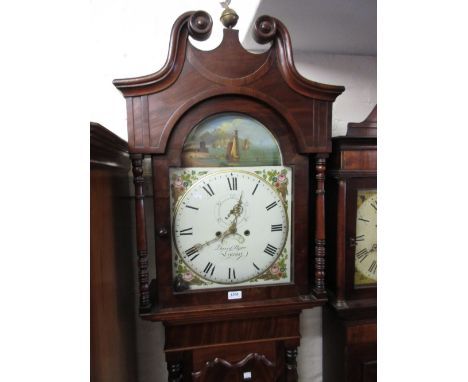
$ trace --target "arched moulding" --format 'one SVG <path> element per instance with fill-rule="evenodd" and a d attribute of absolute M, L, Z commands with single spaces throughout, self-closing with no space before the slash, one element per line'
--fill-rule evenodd
<path fill-rule="evenodd" d="M 113 84 L 126 96 L 131 96 L 149 93 L 145 89 L 151 87 L 151 92 L 157 92 L 165 89 L 171 86 L 177 79 L 184 65 L 177 64 L 184 62 L 187 43 L 188 35 L 199 41 L 204 41 L 210 37 L 213 23 L 210 15 L 204 11 L 191 11 L 183 14 L 177 19 L 172 28 L 170 38 L 168 57 L 163 67 L 157 72 L 151 74 L 133 78 L 121 79 L 114 79 Z"/>
<path fill-rule="evenodd" d="M 324 84 L 309 80 L 299 74 L 294 64 L 291 41 L 289 33 L 287 29 L 281 21 L 273 17 L 266 15 L 259 16 L 255 23 L 253 37 L 257 43 L 264 44 L 276 41 L 277 45 L 276 49 L 278 62 L 284 78 L 288 85 L 297 92 L 305 96 L 323 100 L 332 101 L 346 89 L 342 86 Z"/>
<path fill-rule="evenodd" d="M 207 12 L 203 11 L 196 11 L 190 16 L 188 25 L 188 29 L 190 36 L 199 41 L 205 41 L 210 37 L 212 29 L 213 22 L 211 16 Z"/>
<path fill-rule="evenodd" d="M 259 92 L 254 89 L 247 89 L 240 87 L 225 87 L 220 89 L 217 88 L 206 90 L 197 94 L 196 96 L 184 101 L 171 115 L 165 122 L 159 138 L 158 145 L 148 152 L 162 153 L 166 152 L 169 136 L 180 119 L 190 110 L 201 104 L 205 101 L 223 96 L 229 96 L 238 97 L 238 99 L 248 99 L 251 105 L 258 104 L 262 104 L 275 111 L 287 124 L 291 129 L 300 152 L 308 152 L 304 144 L 304 139 L 300 124 L 296 119 L 293 113 L 286 107 L 269 95 Z"/>

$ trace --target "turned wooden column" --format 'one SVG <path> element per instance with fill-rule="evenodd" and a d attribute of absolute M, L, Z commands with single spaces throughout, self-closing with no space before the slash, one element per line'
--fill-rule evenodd
<path fill-rule="evenodd" d="M 171 363 L 167 363 L 168 377 L 168 382 L 182 382 L 183 380 L 182 366 L 182 362 L 178 361 L 176 361 Z"/>
<path fill-rule="evenodd" d="M 336 307 L 345 307 L 345 281 L 346 261 L 346 244 L 344 235 L 338 235 L 336 241 L 336 278 L 337 282 L 336 297 Z M 337 202 L 338 206 L 337 211 L 337 229 L 338 231 L 346 229 L 346 213 L 345 215 L 346 207 L 346 179 L 338 179 L 338 198 Z"/>
<path fill-rule="evenodd" d="M 299 381 L 299 379 L 297 369 L 297 356 L 298 352 L 297 347 L 293 347 L 295 348 L 286 349 L 286 381 L 289 382 L 295 382 Z"/>
<path fill-rule="evenodd" d="M 315 161 L 316 191 L 316 207 L 315 250 L 314 288 L 313 289 L 317 297 L 321 298 L 326 296 L 324 279 L 325 279 L 325 229 L 325 181 L 326 159 L 329 154 L 317 154 Z"/>
<path fill-rule="evenodd" d="M 140 312 L 148 312 L 151 307 L 149 292 L 148 254 L 147 248 L 146 227 L 144 204 L 144 188 L 143 163 L 144 155 L 140 154 L 131 154 L 133 177 L 134 175 L 135 195 L 136 232 L 137 244 L 138 267 L 139 287 L 139 304 Z"/>

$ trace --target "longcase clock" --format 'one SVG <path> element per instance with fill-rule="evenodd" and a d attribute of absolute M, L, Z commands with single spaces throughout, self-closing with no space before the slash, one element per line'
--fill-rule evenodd
<path fill-rule="evenodd" d="M 239 44 L 235 12 L 228 8 L 223 12 L 224 36 L 222 43 L 214 51 L 200 51 L 191 44 L 188 37 L 203 40 L 209 37 L 212 25 L 211 17 L 204 11 L 190 12 L 181 15 L 173 26 L 167 62 L 160 71 L 146 76 L 113 81 L 127 101 L 129 144 L 134 173 L 141 318 L 146 320 L 163 322 L 165 327 L 165 351 L 170 381 L 238 381 L 245 380 L 270 381 L 297 380 L 296 358 L 299 341 L 299 316 L 302 310 L 323 305 L 326 301 L 325 284 L 325 214 L 324 183 L 327 157 L 331 149 L 332 103 L 345 88 L 310 81 L 299 75 L 294 66 L 289 35 L 284 25 L 274 17 L 262 16 L 256 21 L 254 36 L 259 43 L 272 43 L 265 53 L 254 54 L 247 51 Z M 142 161 L 145 156 L 151 157 L 154 206 L 156 275 L 149 275 Z"/>
<path fill-rule="evenodd" d="M 333 138 L 333 151 L 327 176 L 327 225 L 329 257 L 326 285 L 330 297 L 329 302 L 323 310 L 323 382 L 368 382 L 376 380 L 377 358 L 376 351 L 377 309 L 377 105 L 367 117 L 362 123 L 349 123 L 346 136 Z"/>

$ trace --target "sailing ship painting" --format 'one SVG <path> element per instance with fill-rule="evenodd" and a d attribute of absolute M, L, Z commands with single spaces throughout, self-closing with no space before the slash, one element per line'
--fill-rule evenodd
<path fill-rule="evenodd" d="M 194 128 L 187 138 L 183 148 L 182 161 L 184 166 L 206 167 L 276 165 L 282 165 L 280 149 L 275 139 L 268 129 L 256 120 L 246 115 L 235 113 L 223 113 L 207 118 Z"/>
<path fill-rule="evenodd" d="M 234 130 L 234 135 L 232 138 L 228 143 L 226 153 L 226 160 L 229 162 L 238 162 L 240 158 L 239 151 L 238 130 Z"/>

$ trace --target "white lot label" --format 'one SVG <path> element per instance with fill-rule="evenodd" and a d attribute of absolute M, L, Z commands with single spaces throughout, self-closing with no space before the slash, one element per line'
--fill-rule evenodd
<path fill-rule="evenodd" d="M 248 372 L 244 372 L 243 375 L 244 380 L 251 379 L 252 377 L 251 378 L 251 373 L 249 370 Z"/>
<path fill-rule="evenodd" d="M 242 299 L 242 291 L 229 291 L 228 294 L 228 300 L 238 299 Z"/>

